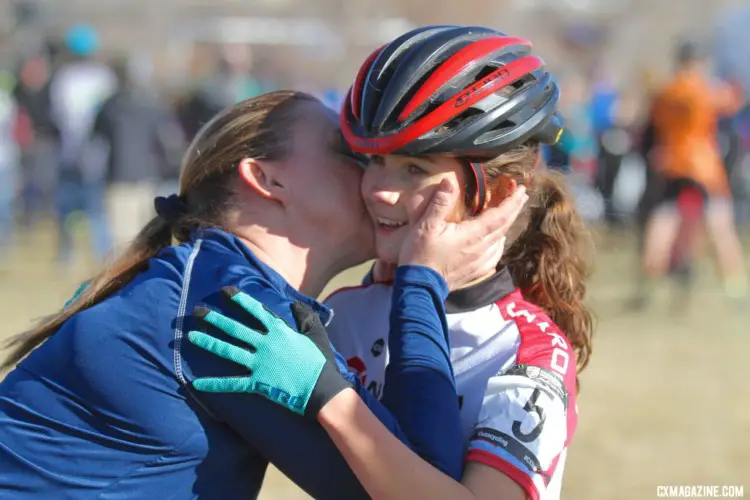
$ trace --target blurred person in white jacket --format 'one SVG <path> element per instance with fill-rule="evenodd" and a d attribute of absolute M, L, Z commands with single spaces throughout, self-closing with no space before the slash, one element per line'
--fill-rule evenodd
<path fill-rule="evenodd" d="M 70 215 L 81 210 L 87 218 L 94 257 L 103 260 L 111 245 L 103 201 L 104 177 L 103 168 L 86 168 L 97 164 L 93 162 L 82 162 L 82 155 L 88 140 L 98 108 L 116 90 L 116 78 L 108 67 L 94 58 L 100 46 L 97 32 L 85 24 L 72 27 L 67 33 L 65 41 L 71 59 L 61 65 L 52 79 L 50 91 L 50 102 L 53 119 L 60 132 L 60 152 L 59 175 L 56 197 L 57 220 L 59 232 L 58 260 L 63 264 L 67 263 L 73 258 L 73 241 Z"/>

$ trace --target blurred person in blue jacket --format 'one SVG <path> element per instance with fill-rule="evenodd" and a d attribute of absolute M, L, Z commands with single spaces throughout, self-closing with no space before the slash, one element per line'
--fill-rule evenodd
<path fill-rule="evenodd" d="M 598 147 L 593 120 L 590 107 L 590 96 L 589 87 L 583 76 L 576 74 L 571 74 L 562 80 L 562 88 L 560 106 L 561 112 L 565 118 L 565 131 L 560 141 L 560 146 L 566 151 L 570 164 L 571 170 L 582 174 L 593 184 L 596 172 L 596 164 L 598 153 Z"/>
<path fill-rule="evenodd" d="M 750 59 L 748 55 L 750 44 L 750 30 L 746 29 L 750 22 L 750 6 L 747 2 L 729 6 L 719 15 L 714 32 L 713 55 L 716 62 L 716 73 L 723 79 L 736 81 L 742 86 L 746 100 L 750 93 Z M 731 185 L 735 199 L 735 206 L 738 222 L 747 222 L 750 218 L 750 163 L 743 160 L 750 149 L 750 105 L 746 102 L 744 107 L 734 116 L 720 123 L 720 131 L 729 145 L 727 163 L 730 168 Z"/>
<path fill-rule="evenodd" d="M 635 114 L 632 99 L 621 93 L 611 80 L 601 75 L 593 85 L 590 108 L 593 129 L 598 145 L 598 152 L 596 185 L 602 196 L 605 207 L 604 217 L 606 222 L 611 225 L 620 225 L 621 217 L 615 207 L 614 200 L 614 194 L 615 184 L 621 168 L 624 156 L 631 151 L 633 144 L 630 128 Z"/>

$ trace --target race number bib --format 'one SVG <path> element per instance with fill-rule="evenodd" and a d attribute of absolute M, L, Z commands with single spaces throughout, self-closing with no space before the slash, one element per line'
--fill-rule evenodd
<path fill-rule="evenodd" d="M 558 375 L 548 370 L 533 366 L 517 365 L 490 380 L 476 427 L 469 449 L 486 451 L 523 470 L 546 477 L 556 458 L 564 450 L 568 435 L 568 396 L 562 381 Z"/>

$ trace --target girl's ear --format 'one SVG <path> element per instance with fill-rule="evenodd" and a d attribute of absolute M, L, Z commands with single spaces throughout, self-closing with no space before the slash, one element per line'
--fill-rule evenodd
<path fill-rule="evenodd" d="M 488 201 L 488 205 L 495 206 L 501 203 L 506 198 L 512 194 L 518 186 L 518 184 L 516 180 L 507 175 L 503 175 L 498 178 L 497 183 L 494 189 L 488 190 L 487 195 Z"/>

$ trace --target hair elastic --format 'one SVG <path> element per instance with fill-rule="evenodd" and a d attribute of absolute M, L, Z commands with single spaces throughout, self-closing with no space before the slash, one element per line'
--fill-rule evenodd
<path fill-rule="evenodd" d="M 184 198 L 176 194 L 173 194 L 166 197 L 158 196 L 154 199 L 154 205 L 157 215 L 162 218 L 168 223 L 172 223 L 187 213 L 187 205 L 185 202 Z"/>

